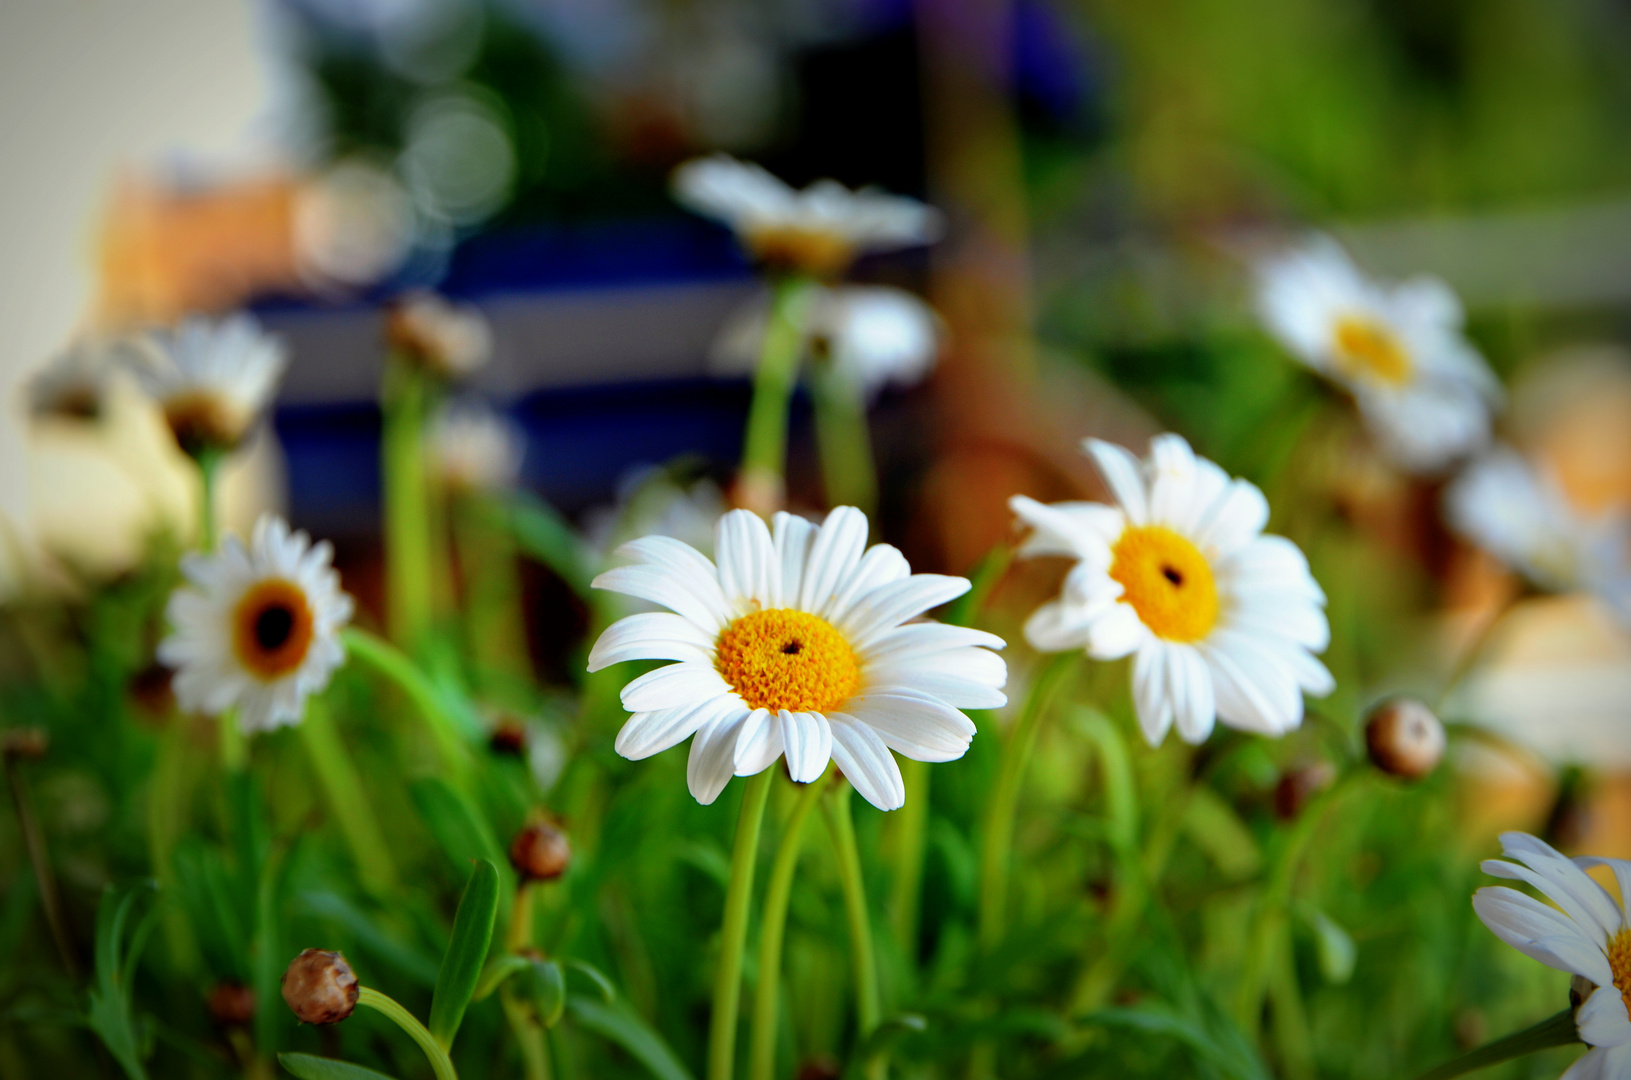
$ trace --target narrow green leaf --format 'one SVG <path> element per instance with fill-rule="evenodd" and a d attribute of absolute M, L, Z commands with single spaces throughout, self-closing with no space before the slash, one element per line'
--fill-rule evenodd
<path fill-rule="evenodd" d="M 1242 1058 L 1221 1045 L 1197 1022 L 1174 1012 L 1169 1007 L 1154 1004 L 1140 1007 L 1103 1009 L 1081 1018 L 1084 1023 L 1126 1027 L 1152 1034 L 1169 1036 L 1185 1044 L 1198 1056 L 1235 1080 L 1268 1080 L 1268 1075 L 1260 1063 Z"/>
<path fill-rule="evenodd" d="M 89 994 L 85 1020 L 101 1039 L 130 1080 L 148 1080 L 142 1060 L 142 1045 L 134 1023 L 129 974 L 133 971 L 151 927 L 155 908 L 151 910 L 132 936 L 132 943 L 127 956 L 121 948 L 125 926 L 137 897 L 148 887 L 144 884 L 123 891 L 110 886 L 104 890 L 97 914 L 94 985 Z"/>
<path fill-rule="evenodd" d="M 362 910 L 348 900 L 332 892 L 314 891 L 301 894 L 299 898 L 300 907 L 308 913 L 337 923 L 366 951 L 389 963 L 411 978 L 425 986 L 434 986 L 438 973 L 438 960 L 415 944 L 391 933 L 388 923 Z"/>
<path fill-rule="evenodd" d="M 566 1009 L 580 1026 L 621 1046 L 659 1080 L 694 1080 L 691 1074 L 659 1034 L 622 999 L 607 1005 L 582 995 L 568 995 Z"/>
<path fill-rule="evenodd" d="M 465 794 L 441 778 L 431 777 L 413 782 L 410 786 L 410 795 L 423 821 L 456 868 L 463 869 L 473 860 L 486 859 L 497 865 L 507 865 L 504 855 L 486 822 Z"/>
<path fill-rule="evenodd" d="M 452 937 L 442 961 L 430 1010 L 429 1030 L 444 1048 L 451 1046 L 485 964 L 498 908 L 499 876 L 493 863 L 485 859 L 478 859 L 457 911 Z"/>
<path fill-rule="evenodd" d="M 1258 873 L 1263 865 L 1263 855 L 1254 837 L 1234 809 L 1207 784 L 1197 784 L 1192 788 L 1183 821 L 1184 832 L 1211 860 L 1230 881 L 1244 880 Z"/>
<path fill-rule="evenodd" d="M 587 601 L 596 600 L 589 584 L 593 575 L 581 540 L 568 522 L 550 504 L 531 496 L 517 493 L 509 503 L 507 518 L 517 546 L 522 552 L 546 566 L 558 576 L 581 598 Z"/>
<path fill-rule="evenodd" d="M 277 1059 L 285 1070 L 301 1080 L 394 1080 L 387 1075 L 371 1069 L 339 1060 L 324 1058 L 302 1053 L 280 1053 Z"/>
<path fill-rule="evenodd" d="M 531 962 L 527 958 L 511 954 L 495 957 L 488 965 L 479 980 L 472 1001 L 482 1001 L 502 986 L 505 981 L 523 971 L 527 970 Z"/>
<path fill-rule="evenodd" d="M 526 978 L 528 996 L 532 1001 L 540 1019 L 545 1027 L 553 1027 L 559 1020 L 565 1008 L 566 996 L 565 978 L 560 966 L 551 960 L 532 960 Z"/>
<path fill-rule="evenodd" d="M 566 961 L 565 967 L 569 970 L 576 971 L 592 982 L 606 1003 L 610 1003 L 616 998 L 617 994 L 615 987 L 610 978 L 593 965 L 581 960 L 574 959 Z"/>
<path fill-rule="evenodd" d="M 1320 909 L 1308 904 L 1299 904 L 1296 911 L 1314 933 L 1318 962 L 1322 977 L 1332 985 L 1345 985 L 1351 977 L 1356 963 L 1356 949 L 1353 939 L 1342 926 Z"/>

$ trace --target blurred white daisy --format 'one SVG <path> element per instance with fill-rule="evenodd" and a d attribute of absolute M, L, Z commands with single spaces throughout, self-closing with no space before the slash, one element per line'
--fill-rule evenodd
<path fill-rule="evenodd" d="M 454 303 L 435 293 L 420 291 L 403 295 L 390 306 L 386 318 L 387 343 L 400 355 L 421 365 L 437 376 L 450 380 L 466 377 L 485 364 L 490 357 L 492 345 L 490 326 L 481 311 L 472 305 Z"/>
<path fill-rule="evenodd" d="M 1500 399 L 1500 385 L 1462 331 L 1463 313 L 1457 297 L 1442 281 L 1422 276 L 1392 286 L 1366 278 L 1339 245 L 1327 235 L 1313 235 L 1300 246 L 1261 261 L 1257 267 L 1259 313 L 1267 328 L 1303 363 L 1350 391 L 1383 452 L 1402 469 L 1432 473 L 1481 448 L 1488 441 L 1491 412 Z"/>
<path fill-rule="evenodd" d="M 674 197 L 690 210 L 728 225 L 755 260 L 772 269 L 803 272 L 823 279 L 841 276 L 859 254 L 923 245 L 937 239 L 942 229 L 938 212 L 916 200 L 868 187 L 855 192 L 832 180 L 820 180 L 802 190 L 794 189 L 761 167 L 720 154 L 684 163 L 672 175 Z"/>
<path fill-rule="evenodd" d="M 36 419 L 57 418 L 72 420 L 95 420 L 101 416 L 108 381 L 113 371 L 116 346 L 107 340 L 95 337 L 85 337 L 74 342 L 54 357 L 28 381 L 27 391 L 30 414 Z"/>
<path fill-rule="evenodd" d="M 911 572 L 903 555 L 888 544 L 866 548 L 867 517 L 855 508 L 841 507 L 818 526 L 792 514 L 776 513 L 772 529 L 748 510 L 731 511 L 718 524 L 713 561 L 669 537 L 647 537 L 622 546 L 618 553 L 638 562 L 600 574 L 595 586 L 659 603 L 674 612 L 642 613 L 622 619 L 604 631 L 588 658 L 590 671 L 635 658 L 679 661 L 636 678 L 622 692 L 623 705 L 634 713 L 617 736 L 616 751 L 630 759 L 646 758 L 693 736 L 687 777 L 691 792 L 703 805 L 714 801 L 733 775 L 755 775 L 784 755 L 793 780 L 806 783 L 819 778 L 831 759 L 868 802 L 888 811 L 904 804 L 904 785 L 891 750 L 921 761 L 948 761 L 964 755 L 976 727 L 960 710 L 1005 705 L 1006 664 L 993 651 L 1004 643 L 990 633 L 917 619 L 923 613 L 967 591 L 967 579 Z"/>
<path fill-rule="evenodd" d="M 1589 518 L 1574 508 L 1549 472 L 1529 462 L 1515 450 L 1500 445 L 1467 467 L 1446 489 L 1443 501 L 1449 526 L 1545 591 L 1585 590 L 1596 594 L 1624 621 L 1631 625 L 1631 515 L 1621 508 Z"/>
<path fill-rule="evenodd" d="M 584 514 L 583 533 L 592 548 L 606 558 L 622 543 L 645 536 L 658 535 L 677 539 L 705 554 L 711 555 L 716 525 L 727 509 L 722 491 L 714 481 L 704 476 L 687 482 L 670 468 L 647 465 L 630 470 L 619 480 L 616 503 L 593 507 Z"/>
<path fill-rule="evenodd" d="M 1143 733 L 1156 746 L 1175 723 L 1183 739 L 1196 744 L 1208 737 L 1216 720 L 1247 731 L 1276 737 L 1300 725 L 1304 691 L 1319 697 L 1333 690 L 1333 678 L 1316 656 L 1330 641 L 1323 594 L 1299 549 L 1286 538 L 1262 534 L 1269 506 L 1257 487 L 1194 455 L 1185 440 L 1171 433 L 1153 439 L 1149 461 L 1142 463 L 1121 447 L 1091 439 L 1084 444 L 1118 504 L 1068 503 L 1045 505 L 1021 495 L 1010 500 L 1015 513 L 1034 530 L 1019 550 L 1021 555 L 1062 555 L 1078 560 L 1068 575 L 1060 597 L 1042 606 L 1026 624 L 1027 640 L 1043 652 L 1082 649 L 1098 660 L 1133 655 L 1133 695 Z"/>
<path fill-rule="evenodd" d="M 512 487 L 518 477 L 525 451 L 525 436 L 519 425 L 484 403 L 465 401 L 449 405 L 438 414 L 429 436 L 433 468 L 446 486 L 457 491 L 494 491 Z"/>
<path fill-rule="evenodd" d="M 240 313 L 218 321 L 200 317 L 189 317 L 172 331 L 150 335 L 145 341 L 145 362 L 136 365 L 136 374 L 144 389 L 159 403 L 180 447 L 191 456 L 235 448 L 271 400 L 288 361 L 282 342 L 263 331 L 254 317 Z"/>
<path fill-rule="evenodd" d="M 870 400 L 889 385 L 910 386 L 922 380 L 932 370 L 940 348 L 942 329 L 941 319 L 930 306 L 910 292 L 887 286 L 839 286 L 821 289 L 813 299 L 806 333 L 809 351 L 814 360 L 829 362 L 837 373 L 855 383 Z M 711 357 L 713 369 L 722 373 L 752 373 L 760 358 L 769 317 L 770 297 L 760 295 L 733 315 L 714 343 Z"/>
<path fill-rule="evenodd" d="M 1511 887 L 1483 887 L 1474 894 L 1473 905 L 1480 919 L 1501 940 L 1543 964 L 1588 980 L 1593 988 L 1578 1008 L 1575 1018 L 1580 1039 L 1593 1047 L 1564 1073 L 1564 1080 L 1624 1080 L 1631 1077 L 1631 918 L 1625 906 L 1631 895 L 1631 861 L 1588 857 L 1570 859 L 1538 839 L 1522 832 L 1502 833 L 1503 854 L 1518 861 L 1487 860 L 1481 864 L 1485 874 L 1526 882 L 1558 905 L 1553 908 Z M 1584 870 L 1602 866 L 1612 871 L 1623 899 L 1618 902 Z"/>
<path fill-rule="evenodd" d="M 353 600 L 340 589 L 329 542 L 312 543 L 306 532 L 291 532 L 284 519 L 266 514 L 257 523 L 248 549 L 234 536 L 227 536 L 217 554 L 188 554 L 181 565 L 188 582 L 173 593 L 166 610 L 172 633 L 159 645 L 158 659 L 176 670 L 173 686 L 180 706 L 188 710 L 216 715 L 236 706 L 239 726 L 246 732 L 268 730 L 301 720 L 306 696 L 322 689 L 345 656 L 338 635 L 353 613 Z"/>

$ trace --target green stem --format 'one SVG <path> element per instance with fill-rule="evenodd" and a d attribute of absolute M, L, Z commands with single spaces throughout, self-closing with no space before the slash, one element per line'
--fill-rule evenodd
<path fill-rule="evenodd" d="M 715 980 L 709 1039 L 707 1080 L 729 1080 L 733 1077 L 741 983 L 741 971 L 761 826 L 774 769 L 767 768 L 747 780 L 737 827 L 722 923 L 720 955 Z"/>
<path fill-rule="evenodd" d="M 1498 1040 L 1420 1075 L 1416 1080 L 1447 1080 L 1481 1068 L 1542 1050 L 1580 1042 L 1573 1009 L 1567 1009 L 1529 1028 Z"/>
<path fill-rule="evenodd" d="M 365 797 L 360 776 L 336 733 L 325 702 L 320 696 L 308 700 L 305 718 L 298 728 L 335 819 L 356 863 L 365 890 L 375 898 L 386 899 L 396 894 L 399 884 L 397 872 L 369 800 Z"/>
<path fill-rule="evenodd" d="M 918 924 L 929 812 L 929 789 L 931 772 L 927 763 L 910 759 L 901 759 L 900 764 L 905 791 L 905 802 L 897 816 L 895 842 L 895 871 L 890 906 L 891 925 L 907 957 L 913 960 L 918 954 Z"/>
<path fill-rule="evenodd" d="M 880 1018 L 879 994 L 875 958 L 863 878 L 850 809 L 851 786 L 846 782 L 840 784 L 823 803 L 823 811 L 836 849 L 852 954 L 852 965 L 855 982 L 858 1030 L 857 1045 L 862 1045 L 877 1026 Z M 885 1073 L 888 1059 L 881 1055 L 863 1064 L 868 1077 L 881 1078 Z"/>
<path fill-rule="evenodd" d="M 394 358 L 388 360 L 382 390 L 381 455 L 387 586 L 387 610 L 392 641 L 416 654 L 426 646 L 433 619 L 433 562 L 430 497 L 426 471 L 424 436 L 433 391 L 428 377 L 414 365 Z"/>
<path fill-rule="evenodd" d="M 773 502 L 780 503 L 784 480 L 789 406 L 796 382 L 799 357 L 803 347 L 808 310 L 815 293 L 809 280 L 794 275 L 776 282 L 759 363 L 755 372 L 753 394 L 745 432 L 740 481 L 744 489 L 764 492 Z"/>
<path fill-rule="evenodd" d="M 506 980 L 499 996 L 507 1020 L 522 1053 L 526 1080 L 550 1080 L 551 1072 L 545 1031 L 532 1004 L 520 998 L 514 991 L 513 980 Z M 534 941 L 534 899 L 537 887 L 531 882 L 521 881 L 516 891 L 505 941 L 506 951 L 511 954 L 531 953 Z"/>
<path fill-rule="evenodd" d="M 762 912 L 749 1064 L 751 1080 L 771 1080 L 774 1074 L 782 948 L 791 888 L 802 845 L 801 840 L 804 823 L 825 784 L 825 777 L 801 786 L 787 821 L 769 874 Z"/>
<path fill-rule="evenodd" d="M 451 509 L 456 554 L 465 588 L 465 638 L 467 654 L 475 664 L 477 675 L 485 693 L 512 691 L 532 686 L 520 574 L 514 539 L 502 525 L 503 511 L 486 495 L 466 495 L 453 500 Z"/>
<path fill-rule="evenodd" d="M 403 652 L 377 636 L 355 627 L 347 627 L 341 634 L 349 657 L 366 666 L 401 690 L 414 704 L 442 753 L 445 763 L 456 775 L 463 776 L 470 765 L 468 750 L 453 719 L 444 708 L 434 685 Z"/>
<path fill-rule="evenodd" d="M 365 986 L 359 988 L 358 1004 L 372 1008 L 384 1014 L 393 1021 L 419 1045 L 431 1064 L 436 1080 L 457 1080 L 457 1074 L 446 1052 L 423 1024 L 395 1000 L 375 989 Z"/>
<path fill-rule="evenodd" d="M 1275 934 L 1276 944 L 1271 962 L 1267 991 L 1272 1010 L 1275 1045 L 1282 1074 L 1289 1080 L 1308 1080 L 1315 1075 L 1314 1057 L 1309 1023 L 1301 989 L 1296 974 L 1289 920 L 1282 916 Z"/>
<path fill-rule="evenodd" d="M 982 951 L 989 952 L 999 943 L 1004 933 L 1011 850 L 1019 788 L 1036 742 L 1041 720 L 1054 693 L 1065 676 L 1073 671 L 1077 653 L 1067 651 L 1052 658 L 1033 681 L 1029 694 L 1004 747 L 999 775 L 988 807 L 981 848 L 978 938 Z"/>
<path fill-rule="evenodd" d="M 823 481 L 829 506 L 851 505 L 859 508 L 871 518 L 876 511 L 877 495 L 877 477 L 863 389 L 858 380 L 836 369 L 829 360 L 812 365 L 809 383 L 813 399 L 816 431 Z"/>
<path fill-rule="evenodd" d="M 198 540 L 200 551 L 213 552 L 218 545 L 219 525 L 217 508 L 219 471 L 223 455 L 219 450 L 203 450 L 195 460 L 200 474 L 200 492 Z"/>
<path fill-rule="evenodd" d="M 223 769 L 230 773 L 240 772 L 248 768 L 249 738 L 240 728 L 237 721 L 237 709 L 229 708 L 219 716 L 220 751 Z"/>

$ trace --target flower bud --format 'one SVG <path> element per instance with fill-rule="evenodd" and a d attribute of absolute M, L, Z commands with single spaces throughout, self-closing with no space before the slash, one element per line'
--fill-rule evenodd
<path fill-rule="evenodd" d="M 447 380 L 466 376 L 486 362 L 491 352 L 491 332 L 485 317 L 474 307 L 453 303 L 435 293 L 419 292 L 400 297 L 387 311 L 385 331 L 387 342 L 398 355 Z"/>
<path fill-rule="evenodd" d="M 1311 799 L 1330 786 L 1336 780 L 1336 770 L 1331 763 L 1321 760 L 1288 769 L 1282 776 L 1274 791 L 1274 805 L 1277 815 L 1285 821 L 1295 819 Z"/>
<path fill-rule="evenodd" d="M 6 730 L 0 741 L 0 752 L 9 758 L 29 760 L 37 760 L 43 757 L 48 750 L 50 741 L 49 736 L 43 729 L 32 727 L 17 727 Z"/>
<path fill-rule="evenodd" d="M 225 980 L 215 985 L 208 998 L 208 1007 L 214 1022 L 223 1027 L 246 1026 L 253 1020 L 257 1005 L 255 993 L 243 984 L 230 980 Z"/>
<path fill-rule="evenodd" d="M 282 996 L 300 1021 L 317 1025 L 332 1024 L 348 1018 L 355 1008 L 360 992 L 359 983 L 341 952 L 307 948 L 292 961 L 282 978 Z"/>
<path fill-rule="evenodd" d="M 556 879 L 564 873 L 570 861 L 571 851 L 566 834 L 554 825 L 543 821 L 529 824 L 517 833 L 509 849 L 510 861 L 524 881 L 546 881 Z"/>
<path fill-rule="evenodd" d="M 1395 698 L 1382 703 L 1372 710 L 1365 729 L 1367 747 L 1370 759 L 1383 772 L 1409 780 L 1424 778 L 1436 768 L 1446 749 L 1446 737 L 1442 723 L 1426 705 L 1412 698 Z"/>
<path fill-rule="evenodd" d="M 526 729 L 522 721 L 510 716 L 505 716 L 499 720 L 493 729 L 489 738 L 489 748 L 495 754 L 502 756 L 525 757 L 528 742 Z"/>

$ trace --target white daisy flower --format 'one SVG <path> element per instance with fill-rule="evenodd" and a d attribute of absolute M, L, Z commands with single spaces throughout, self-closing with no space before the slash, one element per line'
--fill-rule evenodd
<path fill-rule="evenodd" d="M 607 560 L 615 548 L 628 541 L 652 534 L 678 539 L 706 555 L 711 555 L 717 522 L 728 511 L 722 490 L 711 478 L 701 477 L 688 481 L 671 469 L 650 465 L 633 467 L 619 479 L 616 502 L 591 508 L 583 515 L 582 530 L 586 540 L 599 557 Z"/>
<path fill-rule="evenodd" d="M 1483 887 L 1474 894 L 1473 905 L 1480 919 L 1501 940 L 1543 964 L 1588 980 L 1594 987 L 1575 1015 L 1580 1039 L 1593 1048 L 1566 1071 L 1563 1080 L 1628 1080 L 1631 1076 L 1631 917 L 1625 906 L 1631 898 L 1631 861 L 1590 857 L 1569 859 L 1542 841 L 1523 832 L 1502 833 L 1503 854 L 1518 861 L 1487 860 L 1480 865 L 1486 874 L 1529 883 L 1558 906 L 1551 907 L 1511 887 Z M 1613 873 L 1622 897 L 1619 902 L 1584 871 L 1594 867 L 1606 867 Z"/>
<path fill-rule="evenodd" d="M 836 371 L 859 386 L 869 400 L 889 385 L 909 386 L 921 381 L 934 367 L 942 337 L 942 321 L 932 308 L 912 293 L 888 286 L 840 286 L 821 289 L 812 302 L 806 334 L 812 356 L 831 363 Z M 713 344 L 711 360 L 715 371 L 732 374 L 752 372 L 760 359 L 769 316 L 769 296 L 759 296 L 734 314 Z"/>
<path fill-rule="evenodd" d="M 492 350 L 491 329 L 484 315 L 472 305 L 454 303 L 435 293 L 422 291 L 407 294 L 392 303 L 386 318 L 386 339 L 392 348 L 442 378 L 451 380 L 468 376 L 487 362 Z"/>
<path fill-rule="evenodd" d="M 87 337 L 76 341 L 58 354 L 29 380 L 27 389 L 30 414 L 37 419 L 52 417 L 74 420 L 95 420 L 100 416 L 108 381 L 112 373 L 116 346 L 101 338 Z"/>
<path fill-rule="evenodd" d="M 443 409 L 434 423 L 429 438 L 433 466 L 445 485 L 458 491 L 493 491 L 512 487 L 518 477 L 525 451 L 525 436 L 519 425 L 485 404 L 478 402 L 460 402 Z"/>
<path fill-rule="evenodd" d="M 1596 594 L 1624 621 L 1631 624 L 1631 518 L 1622 507 L 1590 518 L 1574 508 L 1550 473 L 1528 462 L 1516 450 L 1500 445 L 1469 466 L 1445 489 L 1445 515 L 1452 529 L 1487 551 L 1540 588 L 1552 592 L 1583 590 Z"/>
<path fill-rule="evenodd" d="M 340 589 L 338 574 L 332 567 L 332 546 L 326 541 L 313 545 L 305 532 L 292 532 L 284 519 L 267 514 L 258 520 L 248 549 L 234 536 L 226 537 L 218 553 L 185 555 L 180 566 L 189 583 L 173 592 L 166 611 L 173 632 L 159 645 L 158 660 L 176 670 L 173 687 L 182 708 L 215 715 L 236 706 L 240 727 L 247 733 L 300 722 L 306 696 L 322 689 L 345 656 L 338 634 L 353 614 L 353 601 Z"/>
<path fill-rule="evenodd" d="M 216 321 L 200 317 L 187 318 L 171 332 L 152 335 L 146 340 L 147 362 L 136 366 L 137 379 L 161 407 L 180 447 L 192 457 L 211 450 L 228 450 L 237 446 L 272 398 L 288 361 L 282 342 L 264 332 L 253 317 L 241 313 Z"/>
<path fill-rule="evenodd" d="M 589 671 L 634 658 L 679 661 L 633 679 L 622 691 L 622 702 L 633 714 L 615 740 L 619 754 L 638 761 L 692 737 L 688 774 L 689 791 L 704 805 L 714 801 L 733 775 L 754 775 L 784 756 L 794 781 L 814 782 L 832 759 L 866 800 L 887 811 L 904 805 L 904 785 L 891 750 L 925 762 L 961 758 L 976 730 L 960 709 L 1001 707 L 1007 667 L 995 652 L 1004 642 L 990 633 L 921 620 L 917 616 L 968 591 L 967 579 L 911 572 L 903 555 L 889 544 L 866 547 L 867 517 L 853 507 L 841 507 L 818 526 L 792 514 L 776 513 L 772 528 L 748 510 L 731 511 L 718 522 L 713 562 L 683 543 L 664 537 L 644 537 L 618 549 L 637 563 L 600 574 L 594 586 L 659 603 L 672 611 L 631 615 L 608 628 L 591 651 Z"/>
<path fill-rule="evenodd" d="M 1092 438 L 1083 443 L 1119 505 L 1084 503 L 1044 504 L 1016 495 L 1010 506 L 1033 531 L 1018 551 L 1022 555 L 1061 555 L 1076 559 L 1059 598 L 1042 606 L 1025 625 L 1026 639 L 1043 652 L 1082 649 L 1098 660 L 1134 655 L 1133 690 L 1140 725 L 1150 745 L 1159 745 L 1174 722 L 1184 740 L 1197 744 L 1209 735 L 1216 719 L 1243 730 L 1277 737 L 1301 724 L 1304 691 L 1319 697 L 1334 689 L 1333 678 L 1316 656 L 1330 641 L 1323 594 L 1300 550 L 1286 538 L 1261 533 L 1270 512 L 1260 489 L 1197 456 L 1180 436 L 1168 434 L 1153 439 L 1150 459 L 1142 464 L 1124 449 Z"/>
<path fill-rule="evenodd" d="M 721 154 L 684 163 L 674 173 L 671 186 L 676 199 L 690 210 L 728 225 L 753 257 L 770 268 L 804 272 L 820 278 L 835 278 L 845 272 L 855 257 L 865 252 L 891 250 L 931 243 L 941 234 L 940 214 L 916 200 L 868 187 L 855 192 L 832 180 L 821 180 L 800 191 L 791 187 L 761 167 Z"/>
<path fill-rule="evenodd" d="M 1462 336 L 1463 313 L 1457 297 L 1441 280 L 1422 276 L 1391 286 L 1367 279 L 1332 238 L 1315 234 L 1300 247 L 1261 261 L 1257 268 L 1259 313 L 1266 326 L 1301 362 L 1350 391 L 1384 453 L 1400 467 L 1414 472 L 1433 472 L 1482 447 L 1488 441 L 1491 411 L 1501 398 L 1499 384 L 1476 349 Z"/>

